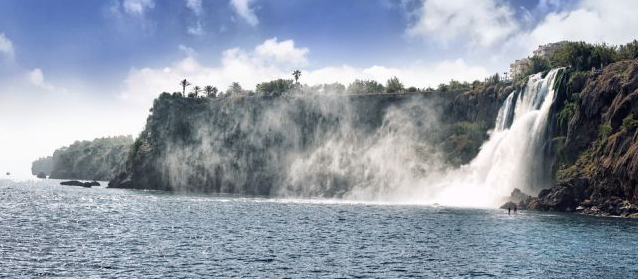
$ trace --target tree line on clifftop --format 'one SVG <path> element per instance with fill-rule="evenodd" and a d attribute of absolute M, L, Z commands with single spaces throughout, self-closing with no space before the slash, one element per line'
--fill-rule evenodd
<path fill-rule="evenodd" d="M 271 96 L 275 97 L 285 95 L 302 95 L 335 94 L 361 95 L 368 94 L 395 94 L 439 91 L 443 92 L 450 91 L 457 91 L 474 89 L 486 85 L 490 85 L 508 81 L 502 78 L 498 73 L 486 79 L 482 82 L 478 80 L 471 83 L 458 81 L 453 79 L 447 84 L 440 84 L 436 89 L 431 87 L 425 88 L 418 88 L 413 86 L 407 87 L 396 77 L 392 77 L 386 81 L 385 85 L 374 80 L 366 80 L 358 79 L 346 86 L 338 82 L 327 84 L 322 84 L 310 86 L 305 84 L 300 84 L 299 79 L 302 74 L 300 70 L 296 70 L 292 73 L 293 79 L 278 79 L 258 84 L 254 90 L 246 90 L 237 82 L 233 82 L 226 91 L 221 91 L 215 86 L 207 85 L 202 87 L 197 85 L 193 86 L 186 78 L 178 82 L 181 87 L 182 91 L 172 93 L 176 97 L 201 98 L 215 98 L 225 96 Z M 171 94 L 167 92 L 163 94 Z"/>
<path fill-rule="evenodd" d="M 497 73 L 481 81 L 476 80 L 471 83 L 464 81 L 451 80 L 447 83 L 440 84 L 436 87 L 419 88 L 412 86 L 407 87 L 396 77 L 389 78 L 384 85 L 374 80 L 358 79 L 346 86 L 338 82 L 328 84 L 308 85 L 298 83 L 302 74 L 300 70 L 295 70 L 292 74 L 292 79 L 278 79 L 257 84 L 255 90 L 246 90 L 238 82 L 234 82 L 224 91 L 210 85 L 202 86 L 192 84 L 186 78 L 179 82 L 182 92 L 173 92 L 173 96 L 196 98 L 214 98 L 224 96 L 263 96 L 302 95 L 335 94 L 361 95 L 366 94 L 386 94 L 409 93 L 436 91 L 444 92 L 449 91 L 463 91 L 483 88 L 500 83 L 507 84 L 512 82 L 508 77 L 508 72 L 501 75 Z M 638 58 L 638 40 L 623 45 L 591 44 L 584 42 L 568 42 L 556 49 L 551 57 L 534 56 L 530 58 L 530 63 L 523 71 L 523 73 L 516 76 L 513 81 L 519 84 L 524 82 L 529 75 L 541 72 L 547 73 L 551 68 L 565 67 L 575 71 L 588 71 L 594 69 L 599 69 L 607 65 L 618 61 Z"/>
<path fill-rule="evenodd" d="M 638 39 L 624 45 L 615 46 L 603 43 L 599 44 L 591 44 L 584 42 L 568 42 L 556 49 L 550 57 L 544 57 L 536 55 L 530 58 L 530 63 L 523 73 L 516 78 L 523 81 L 527 76 L 541 72 L 546 72 L 553 68 L 565 67 L 577 72 L 587 71 L 601 69 L 609 64 L 625 60 L 638 59 Z"/>

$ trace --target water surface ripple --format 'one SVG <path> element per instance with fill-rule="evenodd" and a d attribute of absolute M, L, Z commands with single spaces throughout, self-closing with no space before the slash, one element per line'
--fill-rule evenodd
<path fill-rule="evenodd" d="M 181 277 L 304 278 L 390 278 L 431 277 L 584 278 L 636 278 L 638 271 L 638 220 L 600 218 L 570 214 L 523 212 L 511 217 L 504 211 L 421 206 L 278 200 L 216 196 L 177 195 L 163 192 L 94 188 L 88 189 L 56 185 L 59 181 L 17 182 L 1 180 L 0 188 L 0 277 L 68 277 L 101 278 Z"/>

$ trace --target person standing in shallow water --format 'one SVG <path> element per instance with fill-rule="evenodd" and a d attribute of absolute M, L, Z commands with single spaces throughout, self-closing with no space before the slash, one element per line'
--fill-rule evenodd
<path fill-rule="evenodd" d="M 514 204 L 514 214 L 517 214 L 517 206 L 518 205 Z"/>
<path fill-rule="evenodd" d="M 510 213 L 511 211 L 511 204 L 509 204 L 508 207 L 508 215 L 512 214 Z"/>

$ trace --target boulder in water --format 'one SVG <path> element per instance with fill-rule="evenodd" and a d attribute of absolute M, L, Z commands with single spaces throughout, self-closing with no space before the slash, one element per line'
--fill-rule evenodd
<path fill-rule="evenodd" d="M 515 202 L 518 203 L 519 203 L 528 199 L 531 196 L 522 192 L 520 189 L 516 188 L 511 192 L 510 199 Z"/>
<path fill-rule="evenodd" d="M 37 174 L 37 178 L 46 179 L 47 177 L 47 176 L 44 172 L 40 172 Z"/>
<path fill-rule="evenodd" d="M 9 176 L 11 175 L 10 172 L 6 172 L 6 175 Z"/>
<path fill-rule="evenodd" d="M 75 180 L 71 180 L 73 181 L 64 181 L 60 183 L 61 185 L 70 186 L 79 186 L 87 188 L 89 188 L 93 186 L 100 186 L 100 185 L 97 181 L 87 182 L 83 182 Z"/>
<path fill-rule="evenodd" d="M 508 208 L 513 210 L 516 205 L 514 202 L 509 201 L 509 202 L 506 203 L 501 206 L 500 209 L 508 209 Z"/>
<path fill-rule="evenodd" d="M 519 210 L 523 210 L 528 209 L 530 204 L 532 201 L 532 197 L 524 193 L 519 189 L 515 188 L 512 192 L 509 198 L 509 201 L 500 207 L 502 209 L 506 209 L 509 207 L 513 210 L 515 205 Z"/>

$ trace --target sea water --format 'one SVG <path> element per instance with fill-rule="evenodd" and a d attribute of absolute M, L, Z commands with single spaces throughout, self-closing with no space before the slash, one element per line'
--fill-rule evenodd
<path fill-rule="evenodd" d="M 28 181 L 18 182 L 2 180 L 0 184 L 0 277 L 31 277 L 132 278 L 165 277 L 320 278 L 490 277 L 515 278 L 634 278 L 638 276 L 638 220 L 593 217 L 574 214 L 520 211 L 515 215 L 503 210 L 443 207 L 432 205 L 371 204 L 358 202 L 315 200 L 297 200 L 176 194 L 166 192 L 60 186 L 57 180 Z"/>

